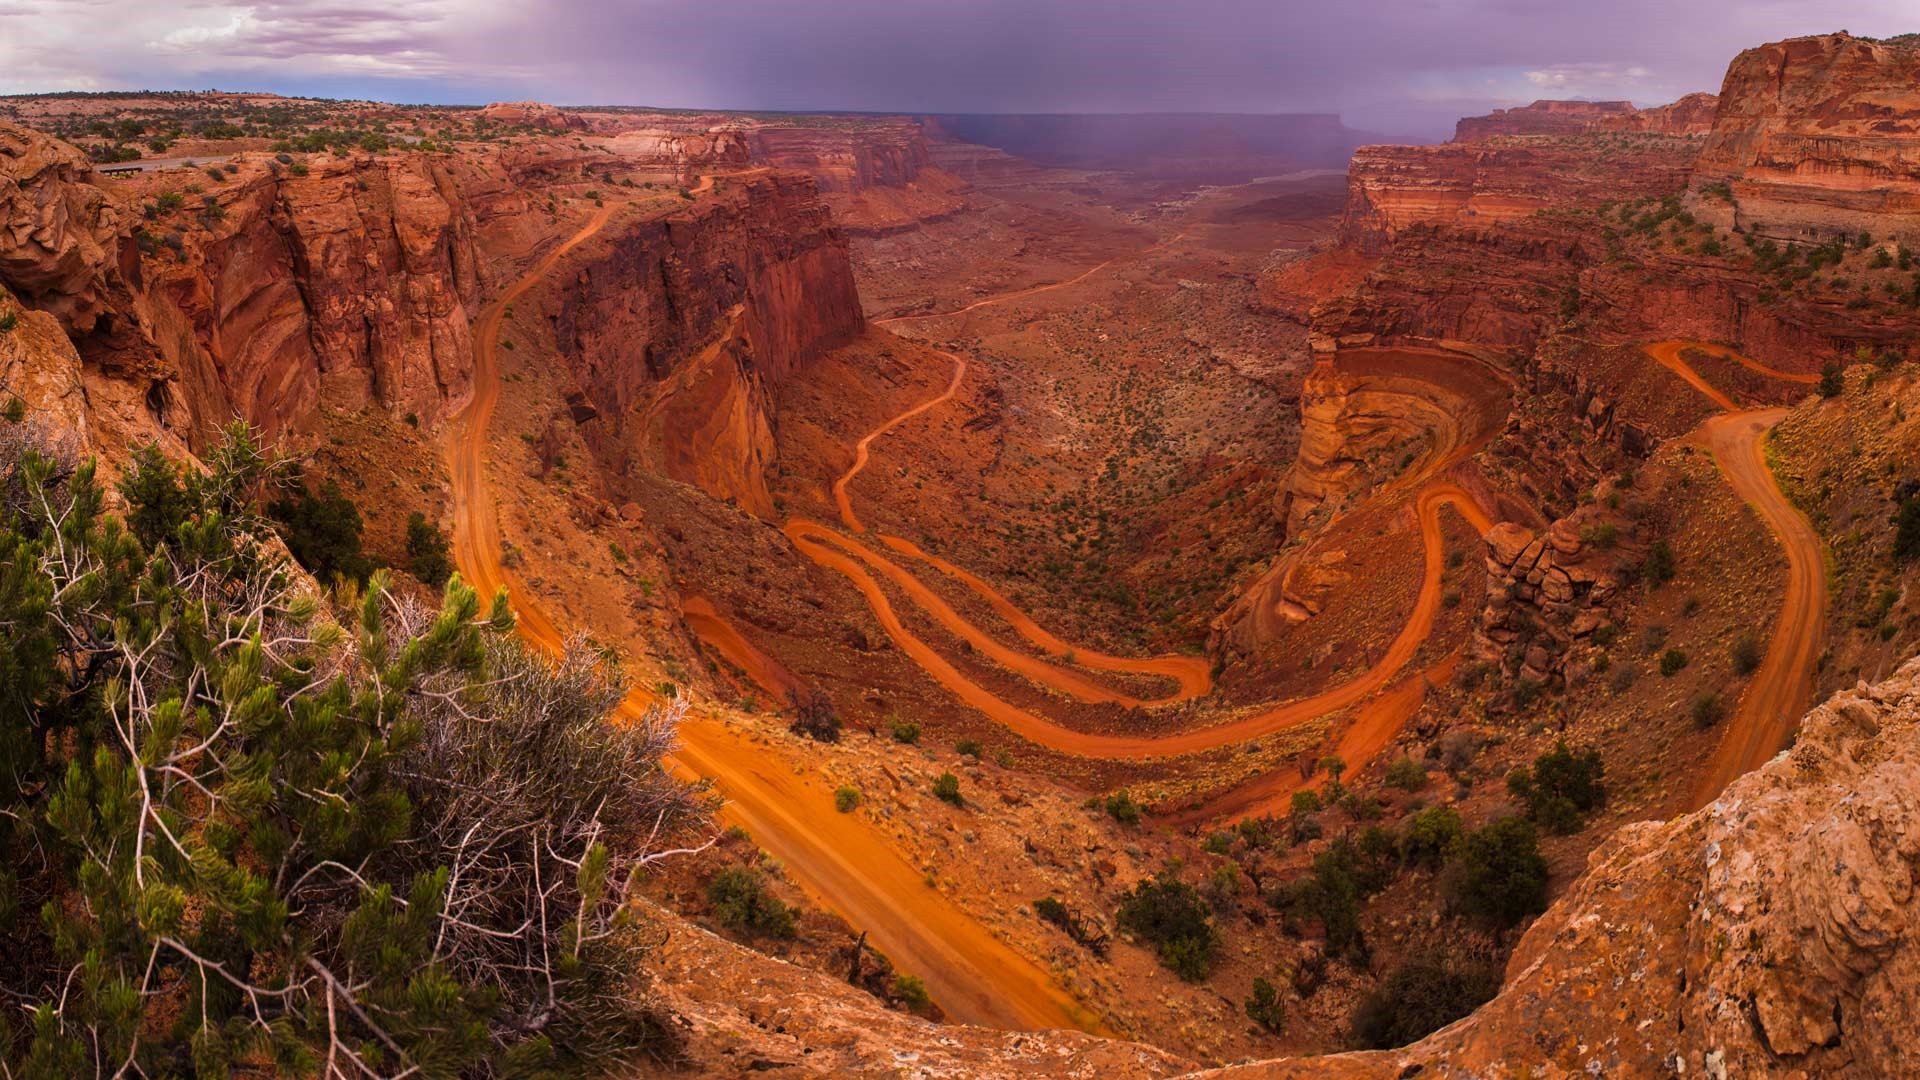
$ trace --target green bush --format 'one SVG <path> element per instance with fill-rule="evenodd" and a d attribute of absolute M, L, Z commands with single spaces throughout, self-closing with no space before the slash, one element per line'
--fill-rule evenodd
<path fill-rule="evenodd" d="M 655 712 L 634 723 L 608 722 L 625 689 L 601 656 L 574 649 L 555 660 L 530 655 L 515 639 L 504 592 L 488 603 L 455 578 L 437 612 L 395 592 L 375 573 L 349 608 L 331 613 L 286 563 L 256 500 L 276 468 L 241 425 L 205 453 L 206 471 L 189 482 L 148 454 L 122 489 L 139 531 L 107 515 L 95 469 L 17 439 L 0 448 L 0 810 L 0 931 L 7 943 L 0 1065 L 7 1075 L 319 1074 L 329 1058 L 341 1074 L 464 1076 L 588 1071 L 660 1046 L 666 1029 L 632 975 L 650 936 L 624 892 L 648 851 L 628 838 L 680 836 L 702 817 L 692 791 L 660 768 L 675 718 Z"/>
<path fill-rule="evenodd" d="M 969 738 L 958 741 L 955 745 L 956 752 L 962 755 L 977 758 L 982 756 L 983 749 L 981 743 L 977 740 Z"/>
<path fill-rule="evenodd" d="M 1105 810 L 1114 820 L 1126 825 L 1138 825 L 1142 816 L 1142 808 L 1131 796 L 1129 790 L 1121 789 L 1107 796 L 1104 802 Z"/>
<path fill-rule="evenodd" d="M 1464 828 L 1459 813 L 1450 806 L 1428 807 L 1408 817 L 1400 841 L 1401 857 L 1408 865 L 1436 870 L 1455 854 L 1464 836 Z"/>
<path fill-rule="evenodd" d="M 1656 588 L 1672 580 L 1676 574 L 1677 570 L 1675 557 L 1670 545 L 1665 539 L 1653 541 L 1642 565 L 1642 572 L 1648 582 Z"/>
<path fill-rule="evenodd" d="M 955 806 L 961 806 L 964 802 L 957 776 L 950 772 L 943 772 L 934 782 L 932 786 L 932 792 L 938 798 Z"/>
<path fill-rule="evenodd" d="M 1689 660 L 1688 655 L 1682 650 L 1678 648 L 1668 648 L 1660 655 L 1659 669 L 1662 676 L 1670 678 L 1688 666 Z"/>
<path fill-rule="evenodd" d="M 835 790 L 835 806 L 837 811 L 841 813 L 850 813 L 861 805 L 862 795 L 858 788 L 852 785 L 842 785 Z"/>
<path fill-rule="evenodd" d="M 1523 804 L 1530 819 L 1550 831 L 1564 834 L 1578 831 L 1586 816 L 1605 801 L 1604 764 L 1597 749 L 1588 748 L 1575 753 L 1562 739 L 1550 750 L 1537 757 L 1532 767 L 1522 766 L 1512 771 L 1507 778 L 1508 793 Z"/>
<path fill-rule="evenodd" d="M 1253 982 L 1251 994 L 1244 1005 L 1247 1016 L 1268 1032 L 1278 1035 L 1284 1032 L 1286 1015 L 1285 1004 L 1273 983 L 1262 977 L 1256 977 Z"/>
<path fill-rule="evenodd" d="M 422 513 L 415 511 L 408 518 L 405 546 L 412 575 L 422 582 L 435 587 L 442 587 L 454 572 L 449 539 L 435 523 L 428 521 Z"/>
<path fill-rule="evenodd" d="M 342 492 L 336 481 L 328 480 L 317 494 L 297 482 L 294 494 L 269 504 L 269 513 L 279 523 L 282 537 L 297 561 L 325 583 L 340 579 L 364 582 L 374 569 L 373 563 L 362 551 L 363 522 L 358 506 Z"/>
<path fill-rule="evenodd" d="M 902 720 L 894 722 L 892 726 L 892 735 L 895 741 L 905 744 L 913 744 L 918 742 L 921 734 L 921 728 L 917 723 Z"/>
<path fill-rule="evenodd" d="M 1428 776 L 1425 767 L 1410 757 L 1404 756 L 1387 767 L 1383 780 L 1387 785 L 1409 792 L 1419 791 L 1428 785 Z"/>
<path fill-rule="evenodd" d="M 1920 562 L 1920 496 L 1912 496 L 1902 501 L 1895 515 L 1895 534 L 1892 551 L 1895 560 L 1902 563 Z"/>
<path fill-rule="evenodd" d="M 905 973 L 896 975 L 892 987 L 893 997 L 910 1011 L 920 1015 L 929 1011 L 932 1005 L 932 1000 L 923 980 L 917 976 Z"/>
<path fill-rule="evenodd" d="M 1689 714 L 1696 729 L 1704 730 L 1714 727 L 1724 716 L 1724 707 L 1717 693 L 1703 691 L 1692 698 L 1689 704 Z"/>
<path fill-rule="evenodd" d="M 1523 817 L 1510 817 L 1497 820 L 1466 836 L 1452 870 L 1451 901 L 1459 911 L 1502 928 L 1514 926 L 1528 916 L 1545 909 L 1549 867 L 1539 852 L 1533 824 Z"/>
<path fill-rule="evenodd" d="M 1844 371 L 1839 361 L 1829 360 L 1823 365 L 1817 389 L 1822 397 L 1830 398 L 1838 395 L 1844 391 Z"/>
<path fill-rule="evenodd" d="M 1750 675 L 1758 668 L 1763 657 L 1762 647 L 1758 636 L 1750 630 L 1745 630 L 1739 634 L 1729 648 L 1729 654 L 1735 673 L 1742 676 Z"/>
<path fill-rule="evenodd" d="M 795 911 L 768 892 L 765 873 L 753 867 L 735 866 L 722 869 L 709 880 L 706 892 L 716 921 L 723 926 L 753 935 L 785 939 L 796 936 Z"/>
<path fill-rule="evenodd" d="M 1208 904 L 1193 887 L 1164 872 L 1155 878 L 1142 880 L 1122 899 L 1115 918 L 1119 926 L 1155 946 L 1161 962 L 1182 979 L 1191 982 L 1202 980 L 1210 971 L 1219 941 Z"/>
<path fill-rule="evenodd" d="M 1499 970 L 1491 964 L 1459 959 L 1446 952 L 1432 950 L 1411 956 L 1392 971 L 1359 1005 L 1352 1020 L 1356 1042 L 1367 1049 L 1392 1049 L 1410 1044 L 1470 1013 L 1497 993 L 1501 982 Z"/>

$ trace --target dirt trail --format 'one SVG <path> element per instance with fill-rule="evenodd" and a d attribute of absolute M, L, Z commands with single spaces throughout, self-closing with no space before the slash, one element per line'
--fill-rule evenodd
<path fill-rule="evenodd" d="M 772 704 L 777 708 L 786 704 L 790 698 L 806 701 L 812 696 L 804 682 L 755 646 L 721 615 L 713 603 L 703 596 L 688 594 L 681 601 L 682 616 L 687 625 L 703 643 L 714 649 L 771 695 Z"/>
<path fill-rule="evenodd" d="M 1077 731 L 1004 701 L 972 681 L 902 623 L 885 592 L 863 565 L 872 561 L 851 539 L 815 523 L 793 518 L 784 528 L 790 540 L 810 559 L 845 576 L 866 599 L 873 614 L 898 648 L 956 697 L 1030 741 L 1064 753 L 1114 759 L 1144 759 L 1193 753 L 1262 737 L 1356 704 L 1381 688 L 1411 659 L 1430 632 L 1441 601 L 1444 547 L 1438 507 L 1450 503 L 1481 533 L 1491 528 L 1491 521 L 1464 489 L 1437 479 L 1423 488 L 1416 503 L 1424 550 L 1424 574 L 1420 592 L 1404 626 L 1379 660 L 1353 680 L 1323 693 L 1258 711 L 1218 725 L 1160 736 L 1104 735 Z M 947 623 L 936 608 L 928 609 L 950 629 L 962 633 L 962 626 Z"/>
<path fill-rule="evenodd" d="M 947 311 L 895 316 L 872 320 L 873 325 L 887 325 L 963 315 L 973 311 L 1077 285 L 1107 269 L 1123 258 L 1132 259 L 1171 245 L 1185 238 L 1191 230 L 1183 230 L 1140 251 L 1110 258 L 1070 279 L 1026 288 L 986 298 L 957 309 Z"/>
<path fill-rule="evenodd" d="M 1734 491 L 1753 508 L 1784 549 L 1788 562 L 1786 589 L 1762 663 L 1744 693 L 1692 796 L 1693 808 L 1711 802 L 1728 783 L 1765 763 L 1789 743 L 1813 695 L 1815 666 L 1822 647 L 1827 601 L 1823 543 L 1806 518 L 1785 498 L 1764 461 L 1763 444 L 1767 434 L 1788 412 L 1784 407 L 1741 411 L 1728 397 L 1709 385 L 1680 356 L 1685 347 L 1709 348 L 1756 372 L 1798 382 L 1816 382 L 1818 377 L 1771 369 L 1724 347 L 1679 341 L 1650 344 L 1644 350 L 1728 411 L 1705 421 L 1694 437 L 1705 444 Z"/>
<path fill-rule="evenodd" d="M 866 531 L 852 507 L 847 485 L 867 466 L 872 442 L 900 424 L 949 400 L 956 394 L 963 380 L 967 366 L 966 359 L 953 353 L 935 350 L 954 363 L 954 371 L 950 382 L 944 391 L 913 406 L 891 418 L 860 439 L 855 446 L 855 458 L 852 466 L 834 482 L 832 490 L 843 521 L 849 530 L 859 534 Z"/>
<path fill-rule="evenodd" d="M 727 798 L 722 816 L 747 828 L 813 897 L 868 933 L 870 941 L 903 971 L 922 976 L 933 998 L 957 1021 L 1017 1029 L 1076 1027 L 1097 1032 L 1099 1025 L 1062 991 L 1047 972 L 1006 945 L 944 895 L 926 887 L 922 870 L 908 862 L 858 815 L 831 812 L 831 793 L 810 775 L 796 775 L 790 763 L 717 720 L 699 716 L 681 726 L 682 747 L 670 763 L 678 772 L 713 778 Z M 521 636 L 542 649 L 557 650 L 564 636 L 536 597 L 502 563 L 497 517 L 486 479 L 487 427 L 499 397 L 497 345 L 506 307 L 538 283 L 566 253 L 601 230 L 615 211 L 609 206 L 494 301 L 476 321 L 474 399 L 450 427 L 445 448 L 452 480 L 455 556 L 463 577 L 485 596 L 505 587 L 512 597 Z M 618 708 L 623 717 L 637 717 L 652 703 L 649 695 L 635 691 Z"/>

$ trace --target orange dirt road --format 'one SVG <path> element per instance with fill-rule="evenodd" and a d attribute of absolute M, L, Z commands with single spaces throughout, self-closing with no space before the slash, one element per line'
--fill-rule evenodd
<path fill-rule="evenodd" d="M 832 812 L 829 792 L 809 776 L 795 775 L 791 764 L 718 720 L 699 716 L 681 725 L 682 747 L 671 764 L 679 771 L 713 778 L 727 799 L 722 816 L 745 827 L 816 899 L 868 933 L 870 941 L 903 971 L 922 976 L 933 998 L 957 1021 L 1016 1029 L 1099 1028 L 1039 966 L 1017 953 L 937 890 L 926 887 L 923 871 L 907 862 L 858 815 Z M 499 397 L 497 346 L 505 308 L 537 283 L 570 250 L 599 231 L 615 211 L 607 207 L 497 299 L 476 320 L 474 400 L 449 428 L 445 449 L 452 479 L 455 553 L 462 574 L 484 597 L 506 588 L 513 599 L 521 635 L 537 647 L 558 650 L 564 637 L 552 618 L 500 561 L 501 544 L 494 505 L 486 481 L 487 427 Z M 620 704 L 621 715 L 636 718 L 651 704 L 649 696 L 635 691 Z"/>
<path fill-rule="evenodd" d="M 1006 702 L 972 681 L 902 623 L 883 589 L 861 563 L 876 565 L 871 553 L 827 527 L 796 518 L 783 527 L 790 540 L 812 560 L 847 577 L 866 599 L 877 621 L 904 653 L 957 698 L 1035 744 L 1073 755 L 1114 759 L 1145 759 L 1198 752 L 1266 736 L 1355 704 L 1382 688 L 1414 655 L 1430 633 L 1440 602 L 1444 558 L 1439 506 L 1451 503 L 1482 534 L 1492 527 L 1490 519 L 1463 489 L 1438 480 L 1423 488 L 1416 503 L 1424 550 L 1424 575 L 1421 589 L 1406 623 L 1380 659 L 1354 680 L 1320 694 L 1263 710 L 1218 725 L 1160 736 L 1103 735 L 1077 731 Z M 949 629 L 965 636 L 972 631 L 956 613 L 909 576 L 894 580 Z"/>
<path fill-rule="evenodd" d="M 1786 589 L 1761 666 L 1746 689 L 1692 796 L 1695 809 L 1713 800 L 1728 783 L 1765 763 L 1788 745 L 1813 695 L 1815 669 L 1824 636 L 1827 599 L 1823 543 L 1806 518 L 1782 493 L 1766 465 L 1762 447 L 1767 434 L 1788 412 L 1781 408 L 1740 411 L 1732 400 L 1707 383 L 1680 356 L 1688 346 L 1713 350 L 1758 373 L 1798 382 L 1818 382 L 1818 376 L 1778 371 L 1724 347 L 1685 341 L 1650 343 L 1644 351 L 1728 411 L 1705 421 L 1694 437 L 1705 444 L 1734 491 L 1753 508 L 1784 549 L 1788 562 Z"/>

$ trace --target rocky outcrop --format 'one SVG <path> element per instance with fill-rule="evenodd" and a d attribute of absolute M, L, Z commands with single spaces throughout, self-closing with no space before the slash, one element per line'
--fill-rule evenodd
<path fill-rule="evenodd" d="M 1636 111 L 1630 101 L 1595 101 L 1542 99 L 1525 106 L 1496 110 L 1489 115 L 1463 118 L 1457 121 L 1454 142 L 1472 142 L 1499 136 L 1582 134 L 1600 121 L 1632 114 Z"/>
<path fill-rule="evenodd" d="M 1913 1075 L 1910 1033 L 1920 1026 L 1920 661 L 1911 661 L 1886 681 L 1841 692 L 1806 715 L 1793 748 L 1729 786 L 1711 805 L 1679 819 L 1626 825 L 1591 854 L 1587 873 L 1526 932 L 1510 960 L 1503 992 L 1471 1016 L 1405 1049 L 1236 1066 L 1201 1075 L 1235 1080 L 1352 1077 L 1451 1080 L 1488 1076 L 1761 1077 L 1875 1078 Z"/>
<path fill-rule="evenodd" d="M 1499 664 L 1509 674 L 1543 685 L 1563 682 L 1573 647 L 1587 639 L 1609 621 L 1607 608 L 1620 589 L 1620 560 L 1607 529 L 1618 529 L 1596 505 L 1554 522 L 1543 534 L 1511 521 L 1496 524 L 1485 537 L 1487 582 L 1486 599 L 1471 648 L 1477 659 Z M 1612 488 L 1608 480 L 1596 494 L 1603 498 Z"/>
<path fill-rule="evenodd" d="M 1356 151 L 1349 169 L 1349 198 L 1342 224 L 1342 239 L 1363 251 L 1379 252 L 1411 226 L 1487 227 L 1530 217 L 1545 210 L 1592 206 L 1609 200 L 1668 194 L 1686 185 L 1694 148 L 1684 145 L 1655 145 L 1603 153 L 1589 138 L 1561 140 L 1501 140 L 1429 146 L 1367 146 Z"/>
<path fill-rule="evenodd" d="M 726 184 L 721 191 L 669 217 L 644 222 L 596 240 L 576 258 L 577 276 L 554 300 L 554 327 L 561 350 L 601 420 L 588 425 L 597 449 L 618 458 L 635 459 L 760 515 L 773 514 L 765 475 L 773 454 L 771 398 L 782 381 L 799 367 L 857 334 L 864 324 L 845 241 L 808 176 L 774 173 Z"/>
<path fill-rule="evenodd" d="M 104 321 L 132 319 L 133 295 L 140 285 L 138 254 L 131 239 L 131 215 L 100 186 L 92 165 L 78 149 L 18 125 L 0 120 L 0 284 L 12 290 L 21 301 L 54 314 L 75 337 L 93 334 Z"/>
<path fill-rule="evenodd" d="M 484 119 L 507 126 L 526 126 L 547 131 L 582 130 L 588 126 L 585 120 L 552 105 L 536 101 L 490 103 L 481 109 L 479 115 Z"/>
<path fill-rule="evenodd" d="M 1192 1065 L 1152 1047 L 1070 1031 L 1025 1032 L 933 1023 L 883 1007 L 876 999 L 838 979 L 733 944 L 662 909 L 648 909 L 648 918 L 666 940 L 645 961 L 657 993 L 687 1031 L 687 1067 L 664 1075 L 868 1078 L 949 1077 L 971 1080 L 1145 1080 L 1188 1072 Z"/>
<path fill-rule="evenodd" d="M 1716 94 L 1696 91 L 1668 104 L 1600 118 L 1591 124 L 1588 130 L 1598 132 L 1648 134 L 1691 137 L 1702 137 L 1711 133 L 1719 100 Z"/>
<path fill-rule="evenodd" d="M 1701 198 L 1701 210 L 1745 231 L 1785 240 L 1817 240 L 1865 232 L 1878 240 L 1894 236 L 1910 246 L 1920 245 L 1920 37 L 1876 42 L 1839 33 L 1778 42 L 1742 52 L 1728 69 L 1713 130 L 1700 154 L 1694 181 L 1695 191 L 1726 183 L 1733 200 Z"/>
<path fill-rule="evenodd" d="M 904 120 L 877 120 L 802 127 L 758 127 L 750 135 L 753 161 L 777 168 L 804 172 L 814 177 L 839 224 L 852 234 L 882 234 L 901 230 L 964 210 L 967 184 L 935 165 L 921 127 Z"/>

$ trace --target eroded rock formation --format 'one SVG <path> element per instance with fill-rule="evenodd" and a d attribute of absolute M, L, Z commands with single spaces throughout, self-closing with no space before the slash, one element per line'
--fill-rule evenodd
<path fill-rule="evenodd" d="M 726 185 L 721 192 L 674 215 L 597 239 L 578 259 L 577 280 L 561 293 L 553 317 L 559 346 L 602 421 L 593 437 L 603 451 L 638 456 L 666 473 L 765 516 L 773 512 L 764 474 L 774 455 L 770 395 L 792 370 L 857 334 L 864 323 L 845 243 L 809 177 L 778 172 Z"/>
<path fill-rule="evenodd" d="M 1877 42 L 1838 33 L 1776 42 L 1740 53 L 1728 69 L 1713 130 L 1699 157 L 1693 187 L 1728 184 L 1733 200 L 1701 199 L 1702 213 L 1719 208 L 1741 229 L 1782 240 L 1818 240 L 1865 232 L 1878 241 L 1894 236 L 1912 247 L 1920 243 L 1920 35 Z"/>
<path fill-rule="evenodd" d="M 523 125 L 545 130 L 585 129 L 588 125 L 583 119 L 549 104 L 536 101 L 493 102 L 480 109 L 480 115 L 485 119 L 511 126 Z"/>
<path fill-rule="evenodd" d="M 1589 130 L 1599 132 L 1632 133 L 1695 137 L 1707 136 L 1712 130 L 1719 99 L 1714 93 L 1694 92 L 1668 104 L 1600 118 L 1589 126 Z"/>
<path fill-rule="evenodd" d="M 925 135 L 918 125 L 902 120 L 836 126 L 762 127 L 751 131 L 752 159 L 776 168 L 806 172 L 815 178 L 838 223 L 853 234 L 881 234 L 905 229 L 958 212 L 966 207 L 964 195 L 968 185 L 933 163 Z"/>
<path fill-rule="evenodd" d="M 1633 114 L 1636 110 L 1630 101 L 1593 101 L 1541 99 L 1524 106 L 1496 110 L 1485 116 L 1461 118 L 1456 125 L 1454 142 L 1467 142 L 1508 135 L 1561 135 L 1582 133 L 1600 121 Z"/>

